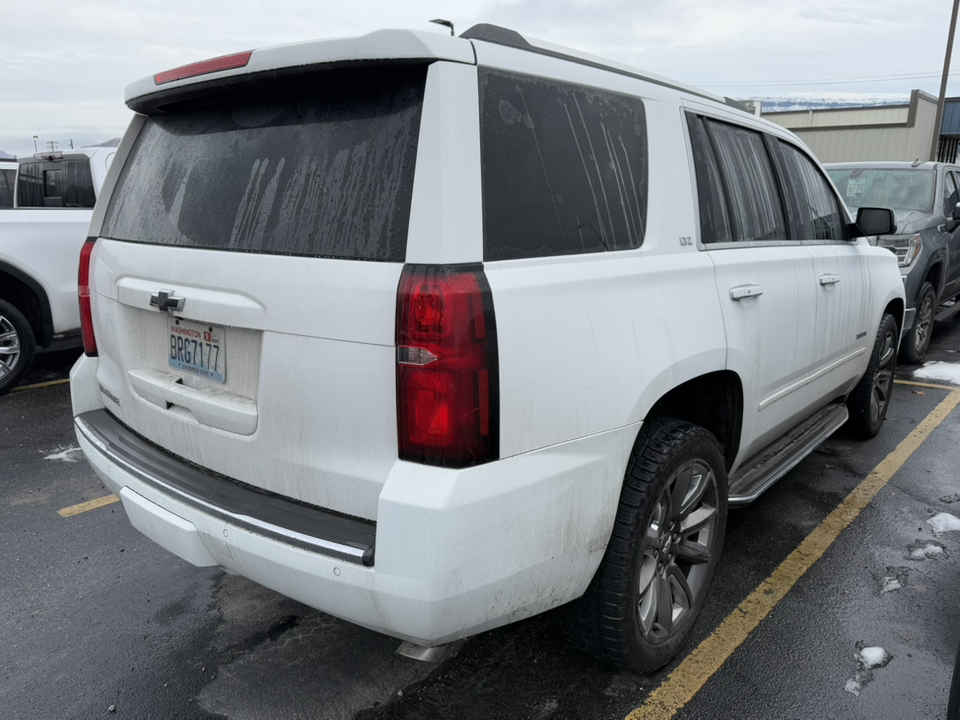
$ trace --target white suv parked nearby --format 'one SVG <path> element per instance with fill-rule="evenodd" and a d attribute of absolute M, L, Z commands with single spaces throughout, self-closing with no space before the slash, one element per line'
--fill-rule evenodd
<path fill-rule="evenodd" d="M 793 135 L 712 95 L 483 24 L 455 38 L 403 30 L 268 48 L 173 69 L 129 86 L 126 104 L 137 113 L 118 150 L 82 254 L 80 291 L 88 350 L 70 374 L 77 436 L 93 467 L 143 533 L 196 566 L 220 566 L 336 616 L 421 645 L 437 645 L 563 605 L 571 637 L 607 663 L 644 672 L 660 667 L 678 652 L 704 600 L 722 545 L 727 507 L 752 500 L 846 421 L 863 438 L 877 434 L 889 401 L 905 299 L 895 257 L 861 237 L 891 231 L 890 211 L 863 208 L 855 225 L 816 161 Z"/>

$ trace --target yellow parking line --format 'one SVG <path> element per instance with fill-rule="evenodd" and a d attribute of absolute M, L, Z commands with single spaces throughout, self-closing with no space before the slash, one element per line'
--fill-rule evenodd
<path fill-rule="evenodd" d="M 955 386 L 917 382 L 913 381 L 895 380 L 895 384 L 907 386 L 913 386 L 934 389 L 940 389 L 953 391 L 958 388 Z"/>
<path fill-rule="evenodd" d="M 65 378 L 61 379 L 28 385 L 19 386 L 10 390 L 11 393 L 36 389 L 70 383 L 69 378 Z"/>
<path fill-rule="evenodd" d="M 644 704 L 630 713 L 626 720 L 668 720 L 691 700 L 803 575 L 822 555 L 927 438 L 960 403 L 960 389 L 953 388 L 951 392 L 845 499 L 723 622 L 720 626 L 681 662 L 662 684 L 649 694 Z"/>
<path fill-rule="evenodd" d="M 70 517 L 101 507 L 120 501 L 116 495 L 111 494 L 106 496 L 68 507 L 58 510 L 58 514 L 63 517 Z"/>

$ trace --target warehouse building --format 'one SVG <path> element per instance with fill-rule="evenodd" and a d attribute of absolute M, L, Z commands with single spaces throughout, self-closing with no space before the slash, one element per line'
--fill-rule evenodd
<path fill-rule="evenodd" d="M 926 161 L 931 159 L 931 147 L 937 112 L 937 98 L 920 90 L 912 90 L 908 104 L 884 105 L 762 113 L 763 117 L 791 130 L 799 136 L 823 162 L 880 161 Z M 960 144 L 960 98 L 946 98 L 941 126 L 938 159 L 955 162 Z"/>

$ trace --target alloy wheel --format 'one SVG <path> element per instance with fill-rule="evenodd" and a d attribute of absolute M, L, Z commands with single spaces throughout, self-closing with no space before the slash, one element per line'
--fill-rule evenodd
<path fill-rule="evenodd" d="M 716 476 L 707 463 L 697 458 L 683 464 L 673 473 L 663 489 L 643 538 L 640 556 L 639 589 L 637 616 L 641 633 L 649 642 L 664 642 L 696 604 L 700 594 L 706 591 L 710 562 L 717 548 L 718 497 Z"/>
<path fill-rule="evenodd" d="M 21 347 L 19 335 L 11 322 L 7 317 L 0 315 L 0 380 L 14 372 L 19 363 L 21 355 Z"/>
<path fill-rule="evenodd" d="M 891 396 L 894 377 L 894 366 L 896 350 L 896 342 L 893 332 L 887 332 L 883 337 L 876 369 L 874 373 L 872 391 L 870 402 L 870 409 L 871 421 L 876 422 L 883 416 Z"/>
<path fill-rule="evenodd" d="M 914 335 L 914 348 L 917 355 L 922 356 L 925 352 L 930 339 L 930 335 L 932 330 L 934 313 L 934 301 L 932 296 L 928 294 L 923 299 L 923 301 L 917 313 L 916 324 Z"/>

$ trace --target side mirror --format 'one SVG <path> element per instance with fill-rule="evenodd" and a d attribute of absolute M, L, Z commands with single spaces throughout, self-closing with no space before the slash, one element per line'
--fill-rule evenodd
<path fill-rule="evenodd" d="M 950 217 L 947 217 L 944 225 L 940 226 L 939 229 L 941 233 L 952 233 L 960 224 L 960 202 L 954 208 Z"/>
<path fill-rule="evenodd" d="M 884 235 L 895 233 L 897 228 L 894 210 L 887 208 L 873 208 L 861 207 L 858 211 L 855 225 L 851 228 L 853 237 Z"/>

